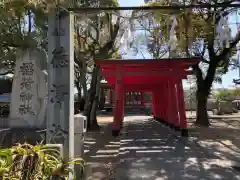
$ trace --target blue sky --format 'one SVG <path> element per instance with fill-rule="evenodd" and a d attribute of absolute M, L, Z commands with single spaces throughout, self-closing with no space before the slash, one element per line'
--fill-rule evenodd
<path fill-rule="evenodd" d="M 214 88 L 220 88 L 222 87 L 227 88 L 231 88 L 235 85 L 232 82 L 232 81 L 234 78 L 238 78 L 238 70 L 234 70 L 230 71 L 225 75 L 222 76 L 223 83 L 221 84 L 214 84 Z M 138 5 L 144 4 L 144 0 L 118 0 L 118 1 L 120 4 L 120 6 L 140 6 Z M 237 16 L 233 16 L 231 17 L 230 17 L 229 21 L 235 23 L 236 21 L 240 22 L 240 18 L 239 16 L 237 20 L 236 17 Z M 236 25 L 232 25 L 231 29 L 232 27 L 233 34 L 236 33 Z M 185 86 L 187 85 L 184 82 Z M 141 58 L 140 56 L 139 58 Z"/>

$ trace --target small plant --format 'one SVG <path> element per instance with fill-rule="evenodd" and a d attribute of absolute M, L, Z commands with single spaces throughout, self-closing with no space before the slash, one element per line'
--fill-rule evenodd
<path fill-rule="evenodd" d="M 51 180 L 58 179 L 65 180 L 69 179 L 69 173 L 73 173 L 73 169 L 71 167 L 72 164 L 77 164 L 81 166 L 84 172 L 85 161 L 81 158 L 74 158 L 68 162 L 64 162 L 60 155 L 60 151 L 56 149 L 47 147 L 46 145 L 40 144 L 34 146 L 26 143 L 22 144 L 17 144 L 17 145 L 7 149 L 0 149 L 0 180 Z"/>

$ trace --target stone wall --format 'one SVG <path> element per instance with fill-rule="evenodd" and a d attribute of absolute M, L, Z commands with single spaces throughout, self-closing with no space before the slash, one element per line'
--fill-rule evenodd
<path fill-rule="evenodd" d="M 197 103 L 195 101 L 191 102 L 190 101 L 185 99 L 185 109 L 188 111 L 196 111 L 197 105 Z M 210 111 L 217 108 L 217 105 L 216 100 L 212 99 L 209 99 L 207 105 L 207 110 Z"/>

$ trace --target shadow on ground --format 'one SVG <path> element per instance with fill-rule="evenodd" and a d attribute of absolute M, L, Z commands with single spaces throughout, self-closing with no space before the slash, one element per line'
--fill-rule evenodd
<path fill-rule="evenodd" d="M 215 120 L 211 120 L 211 126 L 208 128 L 191 126 L 189 129 L 190 133 L 190 136 L 194 138 L 197 143 L 201 146 L 208 149 L 217 156 L 220 157 L 224 157 L 229 160 L 234 161 L 237 163 L 240 163 L 240 119 L 213 119 Z"/>
<path fill-rule="evenodd" d="M 88 132 L 86 137 L 85 139 L 84 146 L 85 150 L 84 158 L 88 164 L 88 168 L 87 177 L 88 180 L 107 180 L 111 174 L 112 171 L 115 171 L 115 164 L 120 160 L 118 159 L 120 144 L 120 140 L 121 139 L 112 137 L 111 130 L 111 125 L 109 124 L 100 124 L 101 128 L 101 132 Z"/>
<path fill-rule="evenodd" d="M 230 180 L 240 179 L 240 174 L 231 168 L 232 165 L 229 159 L 223 155 L 219 156 L 218 151 L 212 147 L 203 147 L 194 141 L 188 141 L 177 138 L 166 128 L 159 123 L 149 120 L 142 120 L 142 122 L 126 122 L 125 125 L 127 127 L 125 132 L 121 139 L 121 145 L 119 155 L 120 162 L 117 166 L 116 171 L 116 180 L 139 180 L 143 179 L 154 180 L 161 180 L 165 179 L 172 180 L 179 180 L 184 179 L 188 180 L 202 179 L 206 180 L 219 179 L 232 179 Z"/>

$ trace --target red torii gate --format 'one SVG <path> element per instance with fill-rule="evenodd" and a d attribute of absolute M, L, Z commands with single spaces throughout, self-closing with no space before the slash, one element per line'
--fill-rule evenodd
<path fill-rule="evenodd" d="M 138 60 L 97 60 L 96 63 L 100 65 L 101 70 L 104 77 L 111 86 L 115 90 L 114 115 L 112 134 L 116 136 L 119 134 L 124 117 L 124 96 L 126 92 L 152 92 L 152 111 L 154 118 L 170 126 L 177 130 L 181 130 L 183 137 L 188 135 L 185 111 L 184 94 L 182 84 L 182 79 L 186 79 L 188 75 L 192 74 L 192 71 L 188 71 L 189 67 L 195 64 L 200 60 L 199 57 L 193 57 L 191 58 L 184 58 L 164 59 L 154 60 L 150 59 Z"/>

